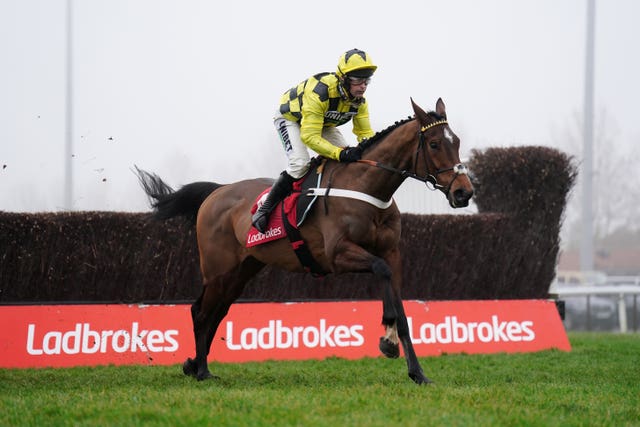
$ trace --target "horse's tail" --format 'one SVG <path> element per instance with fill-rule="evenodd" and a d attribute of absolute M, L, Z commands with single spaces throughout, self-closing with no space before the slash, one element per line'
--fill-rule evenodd
<path fill-rule="evenodd" d="M 224 185 L 211 182 L 195 182 L 182 186 L 179 190 L 175 191 L 159 177 L 155 174 L 144 171 L 135 166 L 136 174 L 145 192 L 149 198 L 151 206 L 154 211 L 154 216 L 158 219 L 167 219 L 178 216 L 184 217 L 193 224 L 196 222 L 198 210 L 206 198 L 215 190 Z"/>

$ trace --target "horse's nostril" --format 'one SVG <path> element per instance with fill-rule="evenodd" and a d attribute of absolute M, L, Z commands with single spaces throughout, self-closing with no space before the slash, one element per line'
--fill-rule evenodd
<path fill-rule="evenodd" d="M 468 191 L 464 189 L 458 189 L 454 191 L 454 197 L 457 202 L 466 202 L 472 197 L 473 193 L 473 191 Z"/>

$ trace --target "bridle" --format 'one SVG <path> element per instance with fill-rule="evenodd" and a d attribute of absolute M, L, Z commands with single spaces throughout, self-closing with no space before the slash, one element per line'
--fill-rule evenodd
<path fill-rule="evenodd" d="M 357 162 L 364 163 L 373 166 L 398 174 L 403 178 L 411 178 L 425 183 L 428 189 L 433 191 L 440 190 L 448 195 L 454 181 L 461 175 L 467 175 L 468 171 L 467 166 L 462 163 L 458 163 L 448 168 L 438 169 L 432 174 L 429 173 L 429 165 L 432 164 L 427 154 L 425 139 L 425 135 L 426 131 L 436 126 L 449 124 L 446 120 L 439 120 L 430 124 L 421 127 L 417 134 L 418 142 L 413 171 L 417 171 L 419 157 L 422 158 L 425 164 L 426 174 L 422 176 L 408 170 L 402 170 L 376 161 L 361 159 Z M 438 175 L 449 171 L 453 171 L 455 175 L 447 186 L 438 183 Z"/>

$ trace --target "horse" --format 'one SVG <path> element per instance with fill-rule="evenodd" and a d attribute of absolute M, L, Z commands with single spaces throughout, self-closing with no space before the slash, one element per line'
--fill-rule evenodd
<path fill-rule="evenodd" d="M 388 358 L 400 357 L 399 344 L 403 349 L 409 376 L 418 385 L 432 382 L 424 373 L 412 345 L 408 323 L 401 296 L 402 280 L 402 260 L 400 250 L 401 218 L 399 210 L 392 196 L 406 178 L 421 180 L 432 190 L 441 190 L 452 208 L 466 207 L 474 192 L 465 166 L 459 159 L 460 140 L 448 125 L 444 101 L 438 98 L 435 111 L 426 112 L 410 98 L 415 115 L 399 121 L 361 143 L 362 157 L 358 162 L 342 163 L 326 160 L 320 185 L 332 189 L 325 196 L 321 208 L 317 202 L 298 230 L 316 262 L 327 273 L 369 272 L 374 274 L 382 284 L 382 323 L 386 333 L 380 338 L 379 349 Z M 182 215 L 195 223 L 203 285 L 202 292 L 191 307 L 196 357 L 187 359 L 183 365 L 183 373 L 202 380 L 212 377 L 207 360 L 216 331 L 234 301 L 239 298 L 246 283 L 266 265 L 272 265 L 288 271 L 305 271 L 286 238 L 251 247 L 245 247 L 246 237 L 251 227 L 251 209 L 257 197 L 272 184 L 273 180 L 264 178 L 250 179 L 228 184 L 209 182 L 193 182 L 175 191 L 157 176 L 136 167 L 138 178 L 149 199 L 156 218 L 165 219 Z M 336 194 L 339 190 L 347 192 L 356 198 Z"/>

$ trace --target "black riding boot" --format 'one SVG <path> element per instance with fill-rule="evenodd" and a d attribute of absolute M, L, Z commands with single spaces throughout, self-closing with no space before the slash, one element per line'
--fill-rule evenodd
<path fill-rule="evenodd" d="M 255 213 L 252 217 L 252 224 L 260 233 L 265 233 L 268 223 L 269 216 L 278 203 L 284 199 L 292 190 L 292 184 L 296 180 L 285 171 L 283 171 L 277 180 L 273 185 L 265 201 Z"/>

